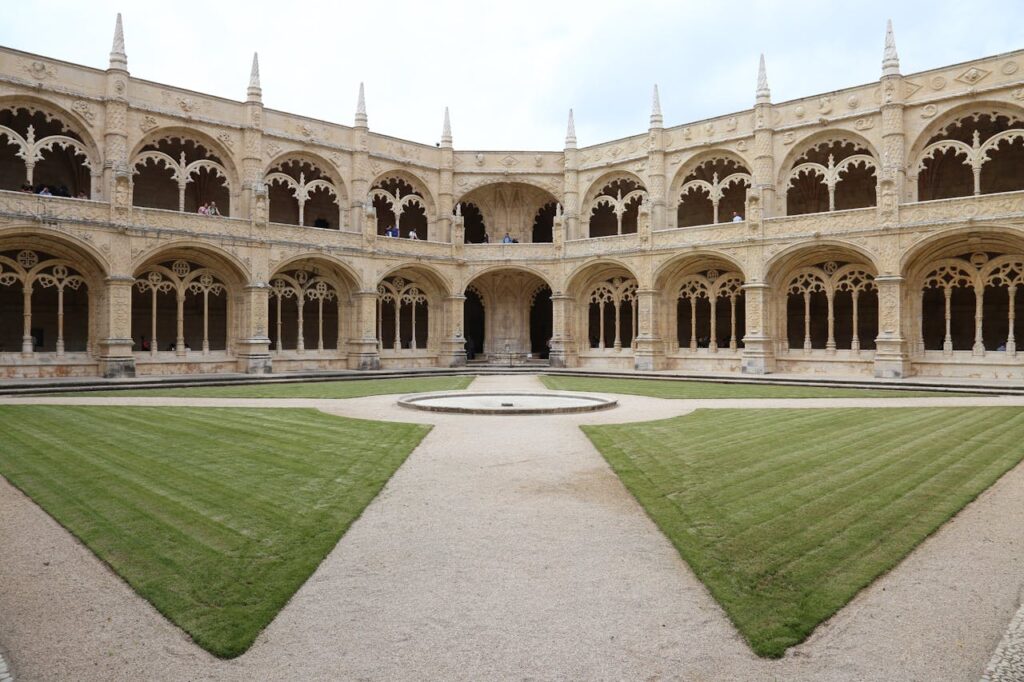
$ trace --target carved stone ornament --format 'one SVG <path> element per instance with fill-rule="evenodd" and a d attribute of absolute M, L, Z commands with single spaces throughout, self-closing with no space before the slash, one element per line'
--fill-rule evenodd
<path fill-rule="evenodd" d="M 858 130 L 862 131 L 870 129 L 874 127 L 874 118 L 862 118 L 855 120 L 854 127 Z"/>
<path fill-rule="evenodd" d="M 860 100 L 857 95 L 850 95 L 847 100 L 847 105 L 849 109 L 853 110 L 857 108 L 860 104 Z"/>
<path fill-rule="evenodd" d="M 931 78 L 928 83 L 930 88 L 937 91 L 942 89 L 946 86 L 947 82 L 943 76 L 938 75 Z"/>
<path fill-rule="evenodd" d="M 1019 70 L 1019 66 L 1017 62 L 1012 60 L 1004 63 L 1001 68 L 1001 72 L 1005 75 L 1011 75 L 1015 74 Z"/>
<path fill-rule="evenodd" d="M 22 63 L 22 68 L 32 77 L 38 80 L 44 80 L 56 77 L 57 72 L 55 66 L 39 60 L 27 60 Z"/>
<path fill-rule="evenodd" d="M 220 132 L 215 138 L 231 150 L 234 146 L 234 139 L 229 133 L 225 132 Z"/>
<path fill-rule="evenodd" d="M 975 67 L 971 67 L 957 77 L 956 80 L 972 86 L 982 80 L 989 75 L 991 71 Z"/>
<path fill-rule="evenodd" d="M 142 132 L 147 132 L 159 126 L 157 119 L 151 115 L 145 115 L 139 123 L 139 127 Z"/>
<path fill-rule="evenodd" d="M 77 100 L 71 104 L 71 109 L 80 115 L 90 127 L 95 123 L 96 113 L 92 106 L 87 102 L 83 100 Z"/>
<path fill-rule="evenodd" d="M 921 114 L 921 118 L 925 118 L 925 119 L 934 117 L 938 113 L 938 109 L 936 105 L 932 104 L 929 104 L 922 108 Z"/>

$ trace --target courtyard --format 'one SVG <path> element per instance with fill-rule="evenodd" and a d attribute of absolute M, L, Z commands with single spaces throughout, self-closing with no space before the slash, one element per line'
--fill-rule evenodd
<path fill-rule="evenodd" d="M 1021 602 L 1024 516 L 1024 397 L 932 392 L 515 374 L 126 390 L 1 399 L 0 419 L 10 447 L 0 452 L 0 542 L 5 558 L 0 564 L 0 641 L 17 679 L 552 679 L 978 679 Z M 418 412 L 395 405 L 403 393 L 463 391 L 584 391 L 617 399 L 618 407 L 604 412 L 542 416 L 482 416 Z"/>

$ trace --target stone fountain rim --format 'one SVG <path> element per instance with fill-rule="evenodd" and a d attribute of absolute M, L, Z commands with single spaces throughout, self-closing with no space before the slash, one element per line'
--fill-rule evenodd
<path fill-rule="evenodd" d="M 490 415 L 541 415 L 581 413 L 599 411 L 614 408 L 619 404 L 617 399 L 584 394 L 556 392 L 532 391 L 495 391 L 448 391 L 420 393 L 403 396 L 396 401 L 399 406 L 409 409 L 442 413 Z M 418 403 L 424 400 L 457 397 L 484 397 L 486 396 L 534 397 L 547 398 L 562 398 L 574 400 L 590 401 L 591 404 L 573 405 L 558 407 L 516 407 L 510 408 L 464 407 L 445 405 L 427 405 Z"/>

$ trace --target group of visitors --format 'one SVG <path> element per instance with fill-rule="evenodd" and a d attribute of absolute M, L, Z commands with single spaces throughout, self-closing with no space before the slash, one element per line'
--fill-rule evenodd
<path fill-rule="evenodd" d="M 31 185 L 26 183 L 21 186 L 20 192 L 30 194 L 34 194 L 42 196 L 52 196 L 69 198 L 88 199 L 88 195 L 83 191 L 79 191 L 76 195 L 72 195 L 69 189 L 64 185 L 59 186 L 42 184 Z"/>
<path fill-rule="evenodd" d="M 384 233 L 384 237 L 399 238 L 401 237 L 399 229 L 397 226 L 389 226 Z M 420 239 L 414 226 L 408 230 L 407 238 L 413 240 L 418 240 Z"/>
<path fill-rule="evenodd" d="M 205 202 L 199 206 L 197 213 L 203 215 L 216 216 L 220 216 L 221 214 L 214 200 L 209 202 Z"/>

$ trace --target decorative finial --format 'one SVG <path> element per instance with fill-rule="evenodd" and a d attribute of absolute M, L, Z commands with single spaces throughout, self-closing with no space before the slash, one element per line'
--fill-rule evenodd
<path fill-rule="evenodd" d="M 650 128 L 660 128 L 663 124 L 663 119 L 660 102 L 659 91 L 656 83 L 653 90 L 652 109 L 650 119 Z"/>
<path fill-rule="evenodd" d="M 368 127 L 368 122 L 365 99 L 364 84 L 360 81 L 355 120 L 355 127 Z"/>
<path fill-rule="evenodd" d="M 767 80 L 765 60 L 763 52 L 760 57 L 756 95 L 756 103 L 770 103 L 770 91 Z"/>
<path fill-rule="evenodd" d="M 882 64 L 882 76 L 899 75 L 899 58 L 897 53 L 891 18 L 887 22 L 884 52 Z"/>
<path fill-rule="evenodd" d="M 109 57 L 109 68 L 127 70 L 127 57 L 125 52 L 125 48 L 122 19 L 122 15 L 119 12 L 117 15 L 115 29 L 111 51 Z"/>
<path fill-rule="evenodd" d="M 441 146 L 447 148 L 452 147 L 452 134 L 448 107 L 445 107 L 444 114 L 443 127 L 441 139 Z"/>
<path fill-rule="evenodd" d="M 567 129 L 565 144 L 565 148 L 570 148 L 575 149 L 577 145 L 574 122 L 573 110 L 571 108 L 569 111 Z"/>
<path fill-rule="evenodd" d="M 258 58 L 258 54 L 254 52 L 248 89 L 248 101 L 252 102 L 261 100 L 262 93 L 260 84 L 260 80 Z"/>

